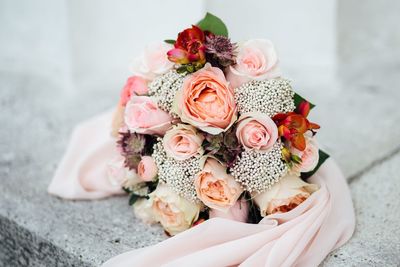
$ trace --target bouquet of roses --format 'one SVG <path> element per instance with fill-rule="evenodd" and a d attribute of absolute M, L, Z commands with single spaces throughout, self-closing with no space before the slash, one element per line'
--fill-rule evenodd
<path fill-rule="evenodd" d="M 113 119 L 113 132 L 120 155 L 108 167 L 110 179 L 119 183 L 130 196 L 129 204 L 133 206 L 136 216 L 149 223 L 160 222 L 168 234 L 174 235 L 213 217 L 222 217 L 244 222 L 257 223 L 266 215 L 286 212 L 295 208 L 318 189 L 317 185 L 307 183 L 306 179 L 316 172 L 328 155 L 318 149 L 315 134 L 320 127 L 306 118 L 314 106 L 294 92 L 289 81 L 282 77 L 275 48 L 269 40 L 255 39 L 233 44 L 228 37 L 227 29 L 222 20 L 208 13 L 204 19 L 179 33 L 176 40 L 167 40 L 162 43 L 149 45 L 140 57 L 132 63 L 133 76 L 129 77 L 122 91 L 120 100 Z"/>

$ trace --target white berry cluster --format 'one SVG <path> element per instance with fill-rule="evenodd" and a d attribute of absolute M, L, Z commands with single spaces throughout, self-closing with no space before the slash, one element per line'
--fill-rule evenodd
<path fill-rule="evenodd" d="M 285 113 L 293 111 L 295 107 L 293 99 L 294 95 L 294 91 L 292 89 L 288 80 L 281 78 L 277 79 L 258 81 L 254 80 L 246 83 L 235 89 L 235 97 L 239 113 L 243 114 L 243 113 L 259 111 L 266 114 L 271 117 L 279 113 Z"/>
<path fill-rule="evenodd" d="M 194 183 L 194 176 L 201 171 L 199 159 L 195 157 L 190 158 L 186 160 L 179 161 L 167 156 L 163 146 L 163 142 L 160 138 L 154 146 L 154 150 L 152 156 L 155 161 L 158 168 L 158 177 L 160 182 L 168 184 L 172 190 L 184 198 L 188 200 L 193 202 L 197 202 L 198 200 Z"/>
<path fill-rule="evenodd" d="M 263 153 L 252 150 L 244 150 L 231 169 L 231 173 L 235 178 L 247 191 L 252 192 L 261 193 L 271 188 L 273 184 L 279 181 L 281 177 L 285 175 L 287 171 L 287 165 L 283 162 L 281 154 L 282 145 L 281 142 L 276 142 L 270 151 Z"/>
<path fill-rule="evenodd" d="M 180 74 L 175 71 L 177 70 L 170 70 L 170 71 L 154 79 L 149 85 L 149 95 L 154 96 L 157 101 L 158 106 L 163 110 L 170 113 L 175 95 L 178 90 L 181 89 L 184 79 L 185 74 Z"/>

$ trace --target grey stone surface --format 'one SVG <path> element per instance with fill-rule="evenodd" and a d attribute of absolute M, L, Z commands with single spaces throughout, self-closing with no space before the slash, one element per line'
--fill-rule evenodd
<path fill-rule="evenodd" d="M 0 266 L 10 266 L 10 259 L 14 258 L 13 262 L 18 262 L 22 257 L 20 252 L 26 248 L 32 253 L 23 255 L 40 255 L 40 240 L 45 240 L 56 251 L 53 256 L 58 262 L 65 263 L 79 262 L 77 265 L 89 265 L 96 266 L 105 260 L 132 247 L 140 247 L 161 241 L 165 236 L 161 228 L 144 225 L 134 218 L 125 198 L 121 197 L 98 201 L 65 201 L 48 195 L 46 189 L 58 162 L 66 146 L 72 126 L 85 117 L 91 116 L 111 106 L 115 99 L 114 92 L 97 90 L 95 95 L 89 89 L 76 95 L 54 83 L 42 78 L 2 72 L 0 76 L 1 107 L 0 118 L 2 125 L 0 132 L 0 221 L 1 227 L 0 236 L 2 246 L 0 256 Z M 34 256 L 31 265 L 52 266 L 53 259 L 44 256 L 40 265 Z M 3 246 L 9 242 L 14 242 L 9 238 L 15 236 L 17 251 L 11 245 Z M 31 237 L 23 239 L 19 229 L 24 229 Z M 10 221 L 18 226 L 10 228 Z M 96 101 L 88 101 L 93 97 Z M 68 254 L 69 260 L 63 256 Z"/>
<path fill-rule="evenodd" d="M 400 174 L 399 170 L 400 162 L 400 153 L 397 153 L 393 158 L 376 166 L 364 175 L 357 178 L 351 183 L 351 188 L 357 219 L 356 231 L 352 239 L 344 246 L 338 249 L 327 258 L 323 266 L 380 266 L 391 267 L 400 266 L 400 203 L 399 199 L 400 193 Z"/>
<path fill-rule="evenodd" d="M 117 99 L 118 87 L 110 88 L 84 88 L 79 92 L 72 92 L 51 80 L 38 76 L 32 76 L 2 71 L 0 75 L 1 108 L 0 119 L 3 126 L 0 130 L 0 175 L 1 179 L 0 198 L 0 221 L 3 229 L 0 233 L 2 239 L 9 240 L 9 232 L 24 230 L 31 238 L 17 238 L 18 250 L 10 249 L 7 245 L 6 254 L 1 254 L 0 262 L 8 261 L 12 251 L 15 262 L 21 261 L 25 255 L 40 255 L 40 242 L 46 239 L 54 253 L 54 257 L 60 257 L 59 262 L 69 265 L 76 261 L 81 265 L 97 265 L 112 256 L 132 248 L 141 247 L 161 241 L 165 238 L 161 228 L 144 225 L 134 218 L 125 198 L 121 197 L 98 201 L 66 201 L 47 195 L 46 188 L 65 148 L 73 125 L 82 120 L 112 106 Z M 383 186 L 381 198 L 385 198 L 389 193 L 383 189 L 395 188 L 396 182 L 395 172 L 396 164 L 391 163 L 392 177 L 385 177 L 385 165 L 381 168 L 374 168 L 375 173 L 382 171 L 382 176 L 361 176 L 357 175 L 373 163 L 391 155 L 399 144 L 400 128 L 395 122 L 399 120 L 396 99 L 396 90 L 386 88 L 385 83 L 375 85 L 371 90 L 368 82 L 350 85 L 346 89 L 336 88 L 332 85 L 323 91 L 318 86 L 299 80 L 309 90 L 304 90 L 304 94 L 313 96 L 312 100 L 319 104 L 314 119 L 322 124 L 320 135 L 321 142 L 333 156 L 337 158 L 347 174 L 353 175 L 354 183 L 352 187 L 359 219 L 358 231 L 353 242 L 339 250 L 337 259 L 333 256 L 326 264 L 334 267 L 337 260 L 344 259 L 346 263 L 354 263 L 354 267 L 364 259 L 370 259 L 372 254 L 376 263 L 385 261 L 391 250 L 396 248 L 390 240 L 390 236 L 400 220 L 395 214 L 385 213 L 369 217 L 367 213 L 372 202 L 363 202 L 362 193 L 365 188 L 369 189 L 368 194 L 369 200 L 379 196 L 374 190 L 375 185 Z M 48 256 L 32 256 L 32 264 L 40 265 L 38 259 L 44 260 L 41 264 L 52 264 Z M 362 238 L 364 244 L 371 244 L 367 247 L 359 246 L 356 238 Z M 379 231 L 390 231 L 375 237 L 372 230 Z M 387 224 L 384 228 L 374 223 L 387 220 Z M 27 247 L 31 253 L 20 254 Z M 17 225 L 12 229 L 10 221 Z M 371 108 L 366 108 L 366 103 L 370 103 Z M 396 201 L 389 197 L 388 201 Z M 388 208 L 382 205 L 382 210 Z"/>

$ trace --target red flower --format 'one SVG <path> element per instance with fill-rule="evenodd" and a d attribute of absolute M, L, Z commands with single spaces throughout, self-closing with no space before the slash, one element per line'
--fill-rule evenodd
<path fill-rule="evenodd" d="M 310 109 L 310 105 L 308 101 L 303 101 L 299 106 L 296 112 L 282 113 L 277 114 L 273 118 L 278 127 L 278 132 L 279 136 L 284 138 L 288 141 L 297 149 L 301 151 L 305 150 L 306 146 L 306 143 L 304 135 L 308 130 L 313 130 L 321 128 L 318 124 L 312 123 L 308 121 L 306 117 L 308 116 Z"/>
<path fill-rule="evenodd" d="M 192 28 L 186 29 L 178 34 L 178 38 L 174 45 L 174 49 L 170 50 L 167 54 L 170 61 L 180 64 L 184 64 L 195 63 L 205 64 L 206 60 L 205 55 L 205 35 L 203 31 L 198 27 L 193 25 Z"/>

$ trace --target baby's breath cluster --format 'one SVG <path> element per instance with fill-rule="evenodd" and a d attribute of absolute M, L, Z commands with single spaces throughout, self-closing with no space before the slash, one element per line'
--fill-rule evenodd
<path fill-rule="evenodd" d="M 254 150 L 244 151 L 231 169 L 231 173 L 235 178 L 247 191 L 252 192 L 261 193 L 271 188 L 273 184 L 279 181 L 281 177 L 285 175 L 287 171 L 287 165 L 282 160 L 281 155 L 282 143 L 276 142 L 270 151 L 263 153 Z"/>
<path fill-rule="evenodd" d="M 186 160 L 179 161 L 167 156 L 167 155 L 164 149 L 162 139 L 159 139 L 157 143 L 154 146 L 154 151 L 152 155 L 155 161 L 158 168 L 158 177 L 160 181 L 169 185 L 171 189 L 181 196 L 190 201 L 194 202 L 198 202 L 196 191 L 194 184 L 194 177 L 197 173 L 201 171 L 199 159 L 195 157 L 190 158 Z"/>
<path fill-rule="evenodd" d="M 157 103 L 159 107 L 163 110 L 167 112 L 171 111 L 173 101 L 176 93 L 182 86 L 184 79 L 185 74 L 180 74 L 175 71 L 177 70 L 171 70 L 166 73 L 154 79 L 149 85 L 149 94 L 157 99 Z"/>
<path fill-rule="evenodd" d="M 277 79 L 258 81 L 254 80 L 246 83 L 235 89 L 235 97 L 239 113 L 243 113 L 259 111 L 266 114 L 271 117 L 279 113 L 285 113 L 293 111 L 296 108 L 293 100 L 294 93 L 288 80 L 280 78 L 281 79 Z"/>

